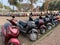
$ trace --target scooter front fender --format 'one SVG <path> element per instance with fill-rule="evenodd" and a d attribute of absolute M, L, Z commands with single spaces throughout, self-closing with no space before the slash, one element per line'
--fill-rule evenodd
<path fill-rule="evenodd" d="M 43 25 L 39 28 L 45 28 L 46 30 L 46 26 L 44 25 Z"/>
<path fill-rule="evenodd" d="M 16 38 L 11 38 L 8 43 L 7 45 L 9 45 L 11 43 L 18 45 L 20 45 L 20 43 L 18 39 Z"/>
<path fill-rule="evenodd" d="M 35 32 L 33 33 L 37 33 L 39 32 L 35 29 L 32 29 L 28 32 L 30 33 Z"/>
<path fill-rule="evenodd" d="M 53 25 L 50 23 L 46 24 L 49 25 Z"/>

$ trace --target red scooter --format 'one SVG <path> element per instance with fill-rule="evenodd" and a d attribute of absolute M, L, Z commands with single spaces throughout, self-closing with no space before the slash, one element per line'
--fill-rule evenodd
<path fill-rule="evenodd" d="M 16 23 L 16 20 L 12 19 L 11 20 L 7 19 L 10 23 L 7 23 L 2 26 L 2 32 L 3 38 L 2 36 L 3 40 L 3 43 L 4 41 L 5 45 L 12 45 L 10 44 L 15 45 L 20 45 L 20 43 L 18 39 L 19 33 L 19 29 Z"/>
<path fill-rule="evenodd" d="M 46 27 L 44 22 L 43 19 L 39 19 L 39 26 L 38 26 L 40 30 L 40 33 L 43 34 L 46 32 Z"/>

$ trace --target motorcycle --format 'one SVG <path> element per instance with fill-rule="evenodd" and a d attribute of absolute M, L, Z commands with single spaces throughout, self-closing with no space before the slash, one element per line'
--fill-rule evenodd
<path fill-rule="evenodd" d="M 50 22 L 51 22 L 53 27 L 54 27 L 58 25 L 58 20 L 56 16 L 54 15 L 56 14 L 52 15 L 48 18 L 50 18 Z"/>
<path fill-rule="evenodd" d="M 10 23 L 5 23 L 2 27 L 2 34 L 3 38 L 2 36 L 3 41 L 5 44 L 6 45 L 21 45 L 18 39 L 19 33 L 19 29 L 16 25 L 16 21 L 15 20 L 11 20 L 7 19 Z"/>
<path fill-rule="evenodd" d="M 56 16 L 54 16 L 52 20 L 53 27 L 57 26 L 58 24 L 58 19 L 57 21 Z"/>
<path fill-rule="evenodd" d="M 22 21 L 17 22 L 19 23 L 19 26 L 21 30 L 19 31 L 21 32 L 27 35 L 28 35 L 30 40 L 33 41 L 37 40 L 38 36 L 37 32 L 38 34 L 38 32 L 35 27 L 35 22 L 33 21 L 27 21 L 27 23 L 26 23 Z"/>
<path fill-rule="evenodd" d="M 41 34 L 44 34 L 46 31 L 46 27 L 44 23 L 44 20 L 42 19 L 38 19 L 38 18 L 34 20 L 37 28 Z"/>
<path fill-rule="evenodd" d="M 46 32 L 46 27 L 44 23 L 44 20 L 43 19 L 39 19 L 39 25 L 40 33 L 43 34 Z"/>
<path fill-rule="evenodd" d="M 52 24 L 49 17 L 45 17 L 44 21 L 45 19 L 45 24 L 48 30 L 51 30 L 52 28 Z"/>

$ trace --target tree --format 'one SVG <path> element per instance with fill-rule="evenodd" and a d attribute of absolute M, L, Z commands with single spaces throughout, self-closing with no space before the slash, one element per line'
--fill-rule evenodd
<path fill-rule="evenodd" d="M 9 4 L 12 5 L 17 5 L 17 0 L 8 0 Z"/>
<path fill-rule="evenodd" d="M 44 4 L 45 4 L 44 2 L 41 8 L 40 6 L 40 10 L 43 11 L 44 9 Z"/>
<path fill-rule="evenodd" d="M 10 10 L 12 9 L 8 6 L 4 5 L 4 8 Z"/>
<path fill-rule="evenodd" d="M 53 3 L 52 1 L 49 5 L 49 10 L 60 10 L 60 1 L 56 2 L 55 0 Z"/>
<path fill-rule="evenodd" d="M 17 7 L 19 11 L 20 10 L 22 9 L 20 9 L 21 5 L 20 2 L 17 2 L 21 0 L 8 0 L 9 4 Z M 30 3 L 31 9 L 32 11 L 33 9 L 33 3 L 37 1 L 38 0 L 30 0 L 31 4 Z"/>
<path fill-rule="evenodd" d="M 19 5 L 18 0 L 8 0 L 9 4 L 17 7 L 18 9 L 19 11 L 20 9 L 20 3 Z"/>
<path fill-rule="evenodd" d="M 34 3 L 38 0 L 30 0 L 31 4 L 30 3 L 31 9 L 32 12 L 33 10 L 33 3 Z"/>
<path fill-rule="evenodd" d="M 55 0 L 49 3 L 48 10 L 60 10 L 60 1 L 57 1 Z M 45 2 L 41 8 L 41 10 L 44 10 L 43 7 L 44 9 L 44 6 Z"/>
<path fill-rule="evenodd" d="M 3 6 L 1 2 L 0 4 L 0 8 L 3 8 Z"/>

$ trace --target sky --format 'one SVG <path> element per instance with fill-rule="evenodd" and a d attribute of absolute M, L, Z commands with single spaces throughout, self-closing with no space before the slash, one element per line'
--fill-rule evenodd
<path fill-rule="evenodd" d="M 42 6 L 44 1 L 45 0 L 38 0 L 37 2 L 33 4 L 35 8 L 38 6 Z M 8 0 L 0 0 L 1 3 L 3 3 L 3 5 L 10 6 L 13 10 L 12 6 L 13 7 L 14 6 L 9 5 Z M 24 0 L 23 3 L 26 3 L 27 1 L 30 2 L 28 0 Z M 16 7 L 14 9 L 18 9 Z"/>

